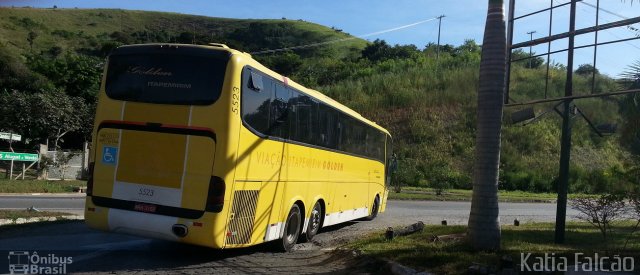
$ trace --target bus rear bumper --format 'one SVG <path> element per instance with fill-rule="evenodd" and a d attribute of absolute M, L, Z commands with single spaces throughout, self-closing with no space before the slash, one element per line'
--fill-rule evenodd
<path fill-rule="evenodd" d="M 213 231 L 213 213 L 207 213 L 200 219 L 196 220 L 192 220 L 175 217 L 118 209 L 102 207 L 93 205 L 89 198 L 85 211 L 85 222 L 91 228 L 112 232 L 138 236 L 148 238 L 160 239 L 177 242 L 187 243 L 214 248 L 223 248 L 222 244 L 214 238 Z M 176 230 L 176 228 L 184 229 L 186 234 L 182 234 L 181 230 Z"/>
<path fill-rule="evenodd" d="M 178 224 L 178 218 L 166 216 L 116 209 L 110 209 L 108 216 L 108 230 L 114 232 L 147 237 L 172 241 L 180 241 L 180 237 L 176 236 L 172 231 L 172 227 L 176 224 Z"/>

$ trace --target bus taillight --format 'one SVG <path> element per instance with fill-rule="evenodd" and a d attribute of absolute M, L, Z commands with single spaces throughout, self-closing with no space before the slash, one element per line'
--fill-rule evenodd
<path fill-rule="evenodd" d="M 93 180 L 94 164 L 95 164 L 94 162 L 90 162 L 88 168 L 88 178 L 87 183 L 86 194 L 87 196 L 91 196 L 93 191 Z"/>
<path fill-rule="evenodd" d="M 211 212 L 218 212 L 222 211 L 224 202 L 225 187 L 225 183 L 223 179 L 215 176 L 212 176 L 210 180 L 206 205 L 204 210 Z"/>

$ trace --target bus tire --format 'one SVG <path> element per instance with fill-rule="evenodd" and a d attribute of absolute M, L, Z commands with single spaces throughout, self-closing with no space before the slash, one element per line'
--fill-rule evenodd
<path fill-rule="evenodd" d="M 380 205 L 380 201 L 379 196 L 376 195 L 373 202 L 371 211 L 370 215 L 365 218 L 365 220 L 370 221 L 376 218 L 377 215 L 379 211 Z"/>
<path fill-rule="evenodd" d="M 289 252 L 297 242 L 300 233 L 302 221 L 300 207 L 296 204 L 294 204 L 288 214 L 284 227 L 284 233 L 280 245 L 280 249 L 285 252 Z"/>
<path fill-rule="evenodd" d="M 314 205 L 310 215 L 305 236 L 307 242 L 308 241 L 312 241 L 312 240 L 318 232 L 322 225 L 323 210 L 320 201 L 317 201 Z"/>

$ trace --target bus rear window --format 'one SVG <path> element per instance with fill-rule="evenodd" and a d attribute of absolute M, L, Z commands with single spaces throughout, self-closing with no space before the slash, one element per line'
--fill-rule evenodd
<path fill-rule="evenodd" d="M 221 59 L 209 56 L 203 56 L 176 54 L 142 54 L 112 55 L 109 60 L 106 82 L 106 93 L 112 99 L 128 101 L 163 104 L 196 105 L 208 105 L 214 103 L 220 95 L 223 84 L 225 72 L 228 60 Z"/>

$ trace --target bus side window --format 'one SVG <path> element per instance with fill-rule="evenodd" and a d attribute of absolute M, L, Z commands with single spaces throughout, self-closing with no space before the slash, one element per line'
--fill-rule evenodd
<path fill-rule="evenodd" d="M 354 126 L 354 121 L 348 116 L 342 113 L 341 113 L 339 117 L 339 131 L 340 129 L 339 135 L 338 150 L 350 153 L 355 153 L 352 144 L 353 144 L 352 139 L 354 138 L 353 134 Z"/>
<path fill-rule="evenodd" d="M 289 133 L 289 138 L 294 141 L 299 141 L 300 135 L 299 123 L 300 105 L 299 107 L 301 95 L 299 91 L 291 89 L 291 96 L 289 102 L 289 120 L 290 124 Z"/>
<path fill-rule="evenodd" d="M 295 118 L 295 122 L 292 121 L 291 139 L 300 142 L 310 144 L 312 143 L 311 137 L 314 131 L 311 125 L 312 112 L 315 111 L 316 105 L 314 105 L 309 96 L 306 95 L 294 90 L 292 94 L 291 109 L 296 115 L 292 114 L 292 118 Z"/>
<path fill-rule="evenodd" d="M 337 140 L 338 130 L 337 132 L 338 124 L 338 112 L 332 108 L 325 104 L 321 103 L 319 105 L 318 113 L 320 129 L 319 134 L 320 144 L 318 145 L 331 149 L 337 149 Z"/>
<path fill-rule="evenodd" d="M 266 134 L 269 124 L 270 107 L 273 94 L 273 81 L 267 77 L 263 77 L 260 74 L 249 69 L 245 69 L 243 73 L 243 82 L 241 100 L 241 105 L 242 117 L 246 124 L 261 134 Z M 254 87 L 258 83 L 262 83 L 262 87 Z M 259 77 L 261 81 L 254 79 Z"/>
<path fill-rule="evenodd" d="M 321 125 L 320 127 L 321 121 L 319 115 L 319 102 L 313 98 L 309 98 L 310 109 L 309 110 L 309 125 L 310 129 L 309 138 L 309 143 L 315 145 L 322 146 L 321 142 L 322 138 Z"/>
<path fill-rule="evenodd" d="M 276 82 L 275 87 L 275 95 L 271 105 L 271 109 L 269 123 L 270 121 L 269 131 L 269 135 L 285 139 L 289 139 L 289 126 L 290 122 L 289 113 L 290 97 L 291 99 L 290 89 Z"/>
<path fill-rule="evenodd" d="M 384 136 L 381 132 L 374 128 L 369 127 L 366 131 L 366 146 L 367 156 L 374 159 L 379 160 L 384 160 L 384 154 L 382 153 L 384 150 Z"/>

